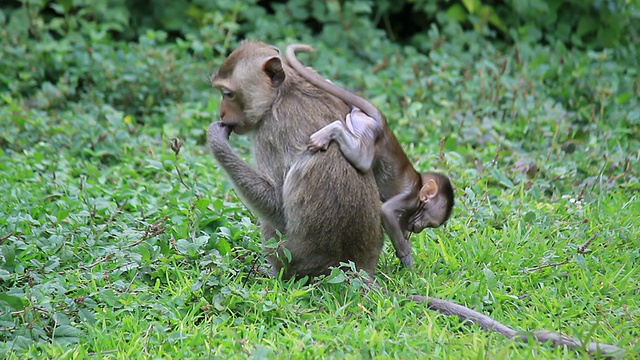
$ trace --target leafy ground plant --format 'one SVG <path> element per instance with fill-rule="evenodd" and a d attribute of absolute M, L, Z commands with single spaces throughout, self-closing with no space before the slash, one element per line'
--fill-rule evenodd
<path fill-rule="evenodd" d="M 204 130 L 215 116 L 219 95 L 207 87 L 207 72 L 215 69 L 238 40 L 226 34 L 210 58 L 201 54 L 201 38 L 164 42 L 162 34 L 148 33 L 135 47 L 94 35 L 81 37 L 101 62 L 77 62 L 65 68 L 63 59 L 82 48 L 71 38 L 4 40 L 1 61 L 4 68 L 0 108 L 0 355 L 4 358 L 354 358 L 516 358 L 529 359 L 589 358 L 584 352 L 552 347 L 548 344 L 518 343 L 433 312 L 406 299 L 415 294 L 451 299 L 521 330 L 550 329 L 587 341 L 600 341 L 625 348 L 631 356 L 640 352 L 640 198 L 640 118 L 638 99 L 637 47 L 598 51 L 572 51 L 561 45 L 519 44 L 499 47 L 470 32 L 433 29 L 425 39 L 428 53 L 390 43 L 382 37 L 355 51 L 347 45 L 338 48 L 307 38 L 320 52 L 304 60 L 324 75 L 368 97 L 385 112 L 393 130 L 418 169 L 447 172 L 454 180 L 457 205 L 448 226 L 412 236 L 415 270 L 402 269 L 388 243 L 375 279 L 390 291 L 366 290 L 359 273 L 348 269 L 314 281 L 286 282 L 259 275 L 264 256 L 255 217 L 244 207 L 204 147 Z M 248 139 L 236 136 L 233 145 L 250 158 Z M 42 60 L 53 66 L 42 73 L 30 73 Z M 83 70 L 97 67 L 108 71 L 90 76 Z M 30 56 L 4 56 L 13 50 Z M 125 82 L 133 75 L 135 90 Z M 45 45 L 55 52 L 35 51 Z"/>

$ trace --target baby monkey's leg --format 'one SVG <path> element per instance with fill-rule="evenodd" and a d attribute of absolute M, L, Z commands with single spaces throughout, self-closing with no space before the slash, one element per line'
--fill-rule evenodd
<path fill-rule="evenodd" d="M 357 169 L 362 172 L 367 172 L 372 168 L 375 156 L 375 142 L 378 135 L 381 132 L 380 123 L 365 114 L 359 109 L 354 107 L 351 112 L 346 116 L 345 123 L 338 120 L 324 127 L 311 135 L 308 146 L 308 149 L 312 151 L 326 150 L 331 141 L 335 141 L 339 146 L 341 151 L 347 160 Z"/>

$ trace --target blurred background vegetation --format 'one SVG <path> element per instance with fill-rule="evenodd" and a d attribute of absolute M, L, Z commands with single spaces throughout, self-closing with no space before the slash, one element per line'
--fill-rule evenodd
<path fill-rule="evenodd" d="M 82 23 L 90 21 L 101 24 L 97 29 L 108 32 L 113 39 L 134 41 L 149 30 L 164 30 L 171 39 L 183 39 L 199 34 L 204 27 L 216 26 L 234 32 L 239 37 L 259 33 L 283 36 L 292 30 L 318 35 L 323 34 L 335 42 L 337 34 L 345 35 L 342 31 L 366 28 L 383 30 L 391 40 L 420 47 L 424 40 L 424 36 L 433 26 L 446 27 L 455 24 L 465 29 L 473 29 L 488 37 L 510 42 L 525 41 L 548 43 L 562 42 L 568 46 L 596 48 L 613 47 L 638 40 L 638 4 L 633 0 L 502 0 L 409 0 L 349 1 L 331 0 L 319 2 L 311 0 L 268 1 L 204 0 L 99 0 L 93 1 L 83 0 L 48 1 L 44 0 L 3 1 L 3 22 L 28 22 L 31 35 L 37 38 L 44 35 L 44 30 L 53 31 L 60 35 L 68 31 L 82 29 Z M 50 23 L 45 29 L 38 20 Z M 23 32 L 25 27 L 17 27 L 14 32 Z M 273 19 L 283 20 L 283 23 L 271 23 Z"/>
<path fill-rule="evenodd" d="M 0 91 L 30 98 L 44 106 L 56 106 L 70 100 L 88 97 L 119 105 L 128 112 L 140 114 L 169 99 L 179 100 L 194 93 L 203 84 L 185 79 L 191 73 L 180 59 L 187 58 L 210 60 L 225 55 L 241 38 L 250 37 L 269 42 L 283 42 L 290 39 L 313 40 L 343 52 L 351 51 L 360 59 L 376 63 L 389 56 L 389 43 L 408 45 L 423 53 L 436 50 L 446 41 L 458 43 L 462 55 L 473 56 L 478 50 L 477 38 L 489 39 L 496 51 L 504 51 L 508 46 L 519 43 L 548 45 L 561 53 L 573 48 L 598 50 L 613 49 L 615 54 L 637 59 L 636 48 L 629 46 L 639 42 L 640 7 L 635 0 L 384 0 L 326 1 L 304 0 L 275 1 L 199 0 L 69 0 L 57 1 L 35 0 L 9 0 L 0 4 L 0 19 L 3 56 L 0 62 Z M 126 50 L 132 47 L 139 49 L 135 54 Z M 167 43 L 176 43 L 178 47 L 161 46 Z"/>
<path fill-rule="evenodd" d="M 523 60 L 532 62 L 546 84 L 550 84 L 565 72 L 571 69 L 575 88 L 549 88 L 569 110 L 578 110 L 587 118 L 607 92 L 619 93 L 618 101 L 627 101 L 637 93 L 638 38 L 640 31 L 640 7 L 635 0 L 509 0 L 502 1 L 474 0 L 370 0 L 340 1 L 291 0 L 287 1 L 231 0 L 62 0 L 8 0 L 0 5 L 0 44 L 3 56 L 0 60 L 0 93 L 22 99 L 30 106 L 41 109 L 65 108 L 76 102 L 111 105 L 139 122 L 162 124 L 167 105 L 177 102 L 204 102 L 203 91 L 209 91 L 207 78 L 225 56 L 244 38 L 254 38 L 280 45 L 293 41 L 307 41 L 322 51 L 317 55 L 318 69 L 336 80 L 367 87 L 357 89 L 382 101 L 398 101 L 405 105 L 409 99 L 442 105 L 443 100 L 460 102 L 461 94 L 451 89 L 438 100 L 418 89 L 387 85 L 398 72 L 425 78 L 436 73 L 433 60 L 464 67 L 457 76 L 467 79 L 477 71 L 485 53 L 516 55 L 519 67 Z M 601 74 L 590 72 L 593 62 L 602 62 L 600 71 L 614 73 L 620 59 L 622 75 L 611 84 L 594 88 L 591 80 Z M 0 144 L 10 142 L 11 134 L 0 135 Z M 585 51 L 586 57 L 574 58 L 573 50 Z M 413 65 L 402 61 L 403 56 L 413 57 Z M 390 63 L 407 69 L 389 69 Z M 450 86 L 459 79 L 449 79 Z"/>

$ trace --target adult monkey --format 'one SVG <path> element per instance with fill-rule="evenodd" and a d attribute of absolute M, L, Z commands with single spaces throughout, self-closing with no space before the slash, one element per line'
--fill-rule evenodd
<path fill-rule="evenodd" d="M 432 172 L 420 173 L 416 171 L 393 133 L 387 125 L 386 120 L 379 110 L 367 100 L 324 79 L 314 71 L 302 65 L 295 55 L 295 51 L 314 51 L 311 46 L 304 44 L 293 44 L 286 47 L 286 59 L 298 73 L 315 85 L 339 98 L 349 105 L 355 107 L 346 118 L 346 124 L 340 120 L 335 121 L 311 135 L 308 148 L 313 151 L 324 150 L 335 140 L 345 157 L 362 173 L 373 171 L 383 204 L 381 210 L 384 227 L 392 242 L 398 257 L 404 265 L 410 268 L 413 264 L 409 240 L 406 234 L 410 232 L 418 233 L 427 227 L 437 227 L 443 224 L 450 216 L 454 202 L 453 190 L 449 179 L 444 175 Z"/>
<path fill-rule="evenodd" d="M 245 41 L 227 58 L 210 82 L 223 93 L 220 108 L 221 122 L 213 122 L 208 129 L 208 144 L 214 156 L 230 177 L 239 193 L 262 220 L 262 234 L 265 239 L 275 236 L 276 228 L 288 237 L 284 245 L 291 253 L 292 259 L 284 271 L 284 277 L 326 274 L 329 266 L 336 265 L 341 261 L 352 260 L 360 268 L 374 274 L 382 245 L 378 191 L 372 175 L 359 173 L 344 157 L 337 146 L 330 146 L 326 152 L 313 154 L 305 150 L 310 135 L 336 118 L 344 118 L 349 111 L 348 105 L 308 82 L 279 57 L 277 49 L 261 42 Z M 420 296 L 411 296 L 412 301 L 426 302 L 430 308 L 448 315 L 456 315 L 464 321 L 474 322 L 485 329 L 498 332 L 510 338 L 526 340 L 530 338 L 482 314 L 448 301 Z M 604 353 L 619 353 L 623 351 L 615 346 L 595 343 L 582 344 L 578 340 L 543 331 L 530 335 L 542 341 L 552 341 L 556 345 L 583 347 Z M 251 133 L 253 137 L 253 152 L 258 169 L 254 169 L 236 155 L 229 145 L 228 138 L 232 130 L 238 134 Z M 281 261 L 274 256 L 269 259 L 276 273 L 283 267 Z"/>
<path fill-rule="evenodd" d="M 325 275 L 330 266 L 337 266 L 342 262 L 353 261 L 357 267 L 374 275 L 383 243 L 377 188 L 372 174 L 361 174 L 345 160 L 336 145 L 323 154 L 314 154 L 306 150 L 309 136 L 336 118 L 344 118 L 350 108 L 337 98 L 309 83 L 280 58 L 278 49 L 260 42 L 246 41 L 231 53 L 211 79 L 212 85 L 221 91 L 222 99 L 219 112 L 221 121 L 211 124 L 208 130 L 208 142 L 213 155 L 231 179 L 240 195 L 261 220 L 263 240 L 276 237 L 277 231 L 286 236 L 283 246 L 290 252 L 291 260 L 287 265 L 280 260 L 284 258 L 281 250 L 279 256 L 268 256 L 274 275 L 284 267 L 284 278 Z M 241 134 L 248 133 L 252 138 L 255 169 L 238 157 L 227 142 L 231 131 Z"/>

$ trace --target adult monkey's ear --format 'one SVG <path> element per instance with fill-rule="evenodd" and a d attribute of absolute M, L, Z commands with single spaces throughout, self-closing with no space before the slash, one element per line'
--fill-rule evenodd
<path fill-rule="evenodd" d="M 264 72 L 266 73 L 269 78 L 271 82 L 271 86 L 275 88 L 279 87 L 284 81 L 285 77 L 285 74 L 280 57 L 272 57 L 263 63 L 262 67 Z"/>

